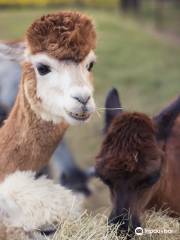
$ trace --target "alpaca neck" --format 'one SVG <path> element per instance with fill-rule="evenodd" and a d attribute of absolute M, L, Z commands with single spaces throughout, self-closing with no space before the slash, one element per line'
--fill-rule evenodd
<path fill-rule="evenodd" d="M 180 193 L 179 189 L 180 175 L 179 176 L 180 163 L 179 159 L 180 153 L 180 117 L 178 117 L 175 123 L 171 133 L 165 144 L 164 149 L 165 154 L 161 176 L 159 183 L 157 187 L 153 198 L 151 201 L 150 208 L 155 206 L 153 205 L 155 205 L 159 208 L 168 208 L 170 209 L 169 213 L 173 216 L 180 216 L 180 208 L 179 204 L 180 200 Z"/>
<path fill-rule="evenodd" d="M 63 122 L 58 124 L 54 124 L 50 122 L 45 121 L 37 117 L 37 116 L 32 110 L 29 103 L 26 98 L 23 89 L 23 84 L 21 83 L 20 89 L 14 106 L 8 118 L 5 122 L 3 126 L 0 130 L 0 181 L 7 175 L 17 170 L 30 170 L 37 171 L 47 164 L 52 154 L 56 148 L 64 133 L 68 126 L 67 124 Z"/>

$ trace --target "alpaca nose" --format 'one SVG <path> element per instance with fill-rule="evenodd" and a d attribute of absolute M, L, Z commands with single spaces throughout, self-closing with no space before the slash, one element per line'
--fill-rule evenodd
<path fill-rule="evenodd" d="M 108 224 L 119 225 L 117 230 L 118 235 L 123 231 L 128 232 L 129 236 L 132 235 L 134 235 L 135 231 L 136 228 L 141 226 L 138 216 L 132 214 L 130 218 L 126 212 L 124 215 L 124 212 L 120 213 L 119 212 L 117 213 L 111 213 L 111 214 L 108 220 Z M 128 238 L 126 239 L 130 239 L 132 238 Z"/>
<path fill-rule="evenodd" d="M 85 106 L 88 102 L 90 99 L 90 95 L 86 95 L 88 96 L 74 96 L 73 98 L 83 105 Z"/>

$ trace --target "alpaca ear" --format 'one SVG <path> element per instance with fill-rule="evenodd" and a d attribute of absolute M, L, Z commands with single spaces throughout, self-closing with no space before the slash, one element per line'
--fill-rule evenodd
<path fill-rule="evenodd" d="M 176 119 L 180 113 L 180 95 L 176 100 L 172 102 L 169 106 L 164 109 L 156 116 L 153 119 L 157 126 L 157 139 L 160 140 L 166 140 L 170 134 L 171 131 L 173 126 Z"/>
<path fill-rule="evenodd" d="M 106 133 L 113 119 L 121 112 L 122 112 L 122 109 L 120 101 L 118 92 L 116 88 L 113 88 L 108 92 L 105 103 L 105 120 L 104 133 Z"/>
<path fill-rule="evenodd" d="M 0 42 L 0 58 L 12 61 L 19 62 L 19 63 L 25 59 L 25 50 L 26 46 L 25 42 L 21 41 L 23 42 Z"/>

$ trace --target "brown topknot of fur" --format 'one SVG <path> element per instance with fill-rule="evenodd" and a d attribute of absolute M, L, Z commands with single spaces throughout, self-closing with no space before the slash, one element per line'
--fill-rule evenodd
<path fill-rule="evenodd" d="M 123 113 L 118 115 L 112 123 L 103 142 L 101 150 L 97 157 L 96 168 L 97 166 L 97 171 L 103 173 L 103 175 L 108 175 L 112 173 L 114 176 L 120 172 L 118 171 L 125 171 L 132 172 L 141 167 L 143 168 L 145 161 L 152 160 L 156 159 L 157 155 L 159 152 L 158 148 L 156 144 L 155 133 L 155 129 L 154 125 L 152 121 L 149 117 L 144 114 L 140 113 Z"/>
<path fill-rule="evenodd" d="M 41 52 L 45 52 L 49 55 L 58 59 L 59 60 L 72 60 L 76 62 L 82 61 L 90 51 L 91 49 L 95 49 L 96 45 L 96 35 L 95 28 L 90 18 L 80 13 L 74 12 L 58 12 L 60 13 L 51 14 L 43 16 L 32 24 L 27 31 L 26 37 L 28 45 L 32 54 L 40 53 Z"/>

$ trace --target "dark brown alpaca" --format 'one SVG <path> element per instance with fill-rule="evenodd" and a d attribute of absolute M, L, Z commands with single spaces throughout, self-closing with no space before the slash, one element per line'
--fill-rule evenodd
<path fill-rule="evenodd" d="M 175 215 L 180 216 L 180 126 L 180 117 L 177 116 L 180 112 L 180 96 L 171 105 L 166 108 L 157 116 L 152 119 L 142 113 L 124 113 L 120 110 L 112 111 L 106 109 L 105 122 L 105 137 L 100 152 L 97 157 L 96 168 L 97 173 L 104 183 L 108 185 L 110 189 L 112 198 L 113 209 L 109 219 L 109 223 L 121 223 L 120 230 L 130 231 L 132 233 L 136 227 L 140 226 L 140 218 L 145 209 L 153 207 L 157 208 L 171 208 L 171 215 Z M 121 108 L 117 90 L 113 89 L 109 94 L 106 100 L 106 108 Z"/>

